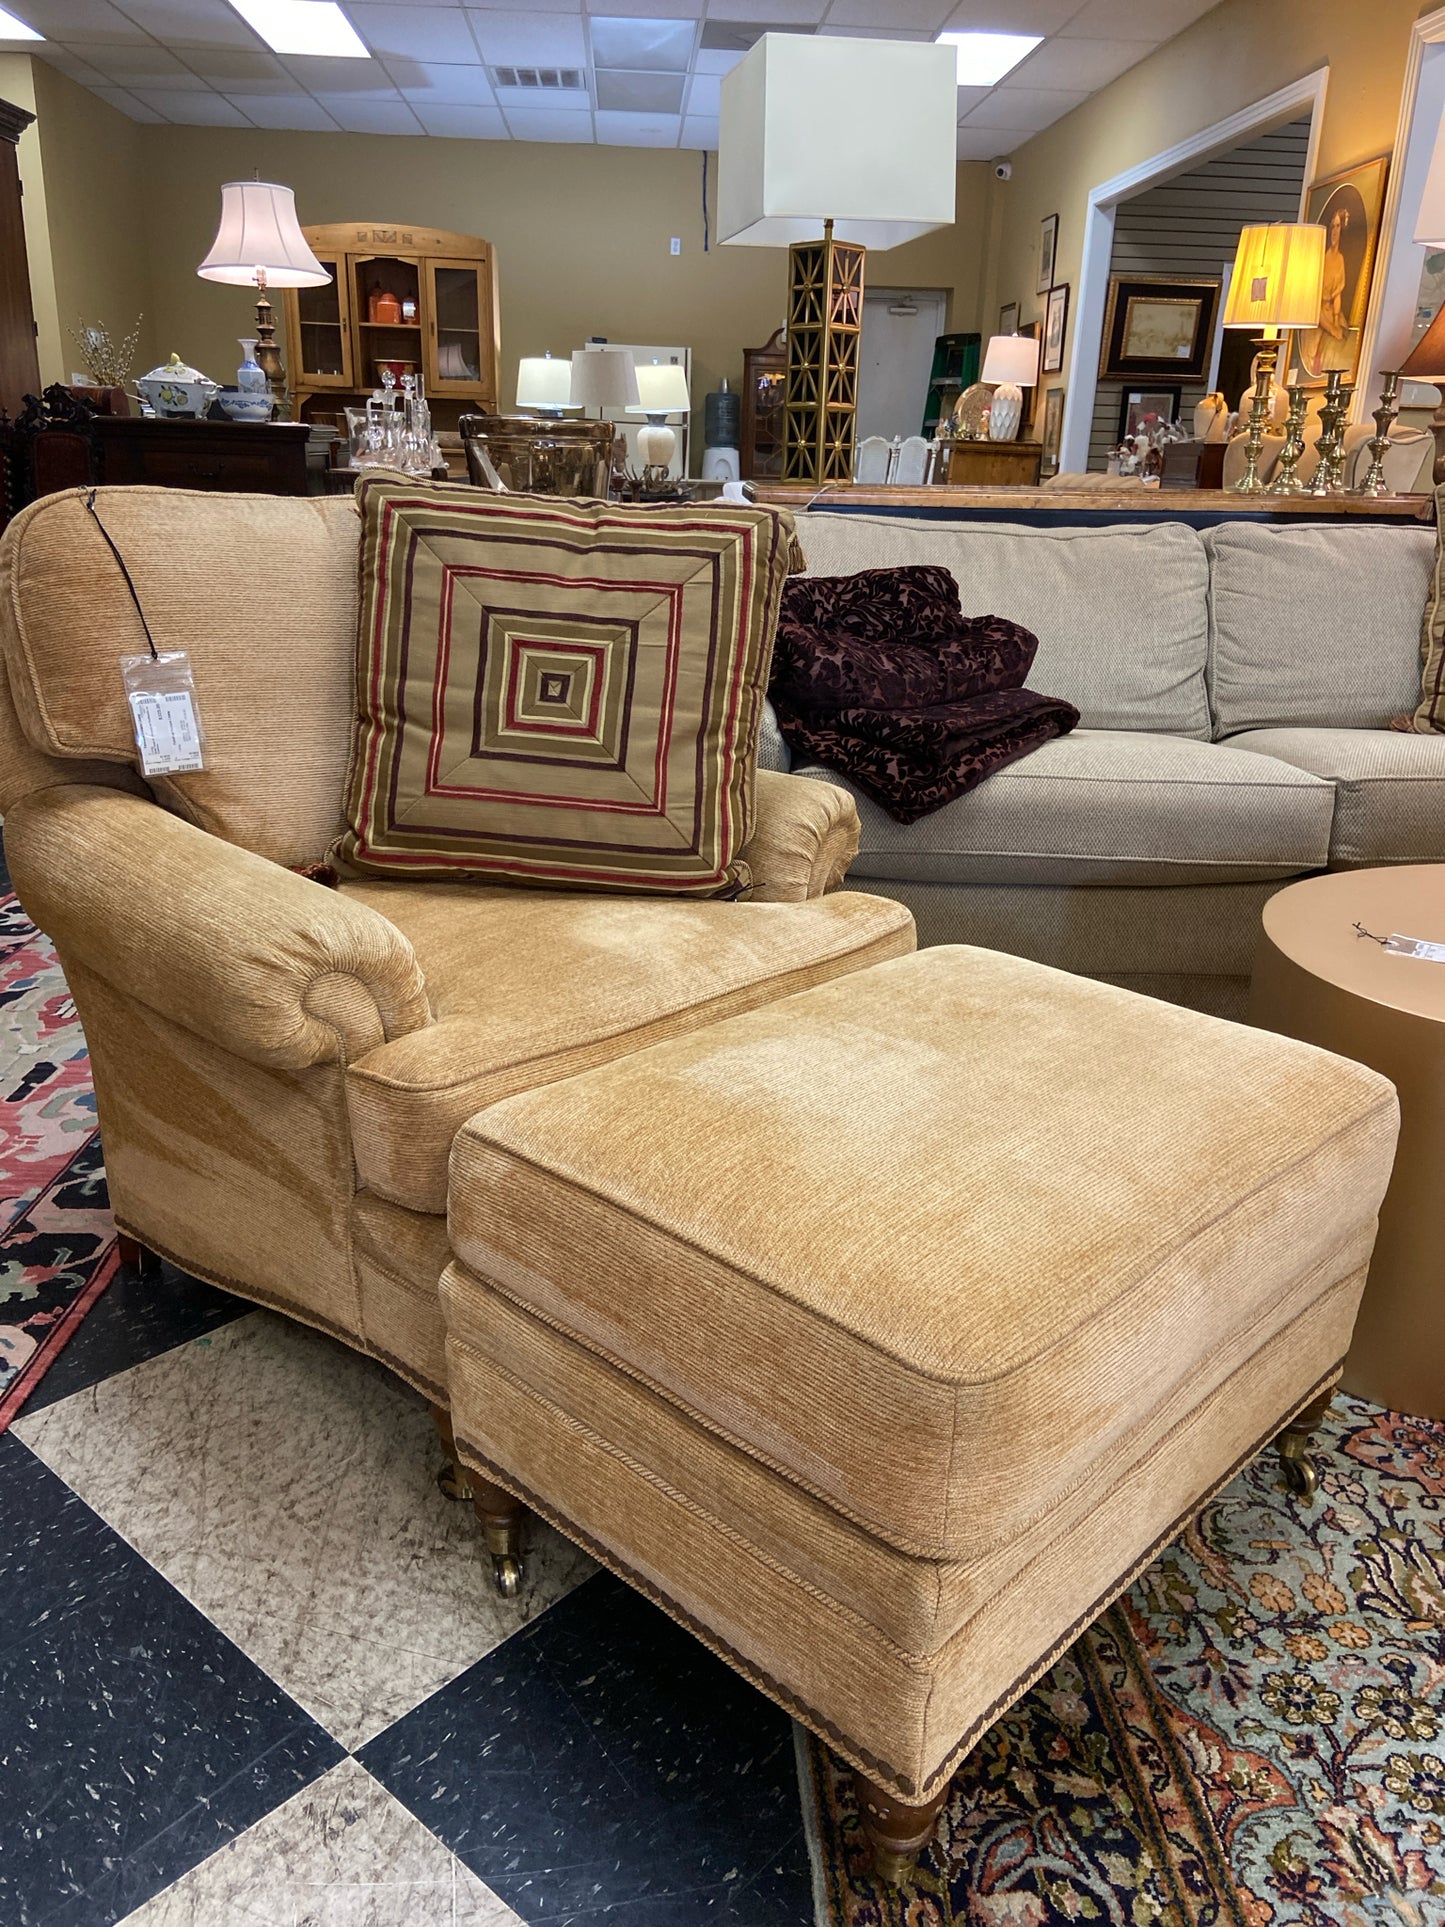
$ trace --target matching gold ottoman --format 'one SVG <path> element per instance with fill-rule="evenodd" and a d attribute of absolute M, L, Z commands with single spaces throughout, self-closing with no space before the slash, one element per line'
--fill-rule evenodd
<path fill-rule="evenodd" d="M 1393 1088 L 1373 1071 L 1316 1050 L 988 951 L 933 947 L 487 1108 L 464 1126 L 451 1156 L 451 1264 L 443 1280 L 453 1421 L 504 1582 L 514 1584 L 518 1499 L 582 1543 L 834 1746 L 859 1774 L 880 1863 L 895 1875 L 928 1836 L 955 1766 L 975 1741 L 1231 1475 L 1281 1429 L 1297 1490 L 1311 1483 L 1303 1446 L 1347 1350 L 1397 1133 Z"/>

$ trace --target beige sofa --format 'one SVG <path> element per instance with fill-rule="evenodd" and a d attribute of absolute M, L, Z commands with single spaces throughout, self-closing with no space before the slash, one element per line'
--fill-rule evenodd
<path fill-rule="evenodd" d="M 1419 629 L 1435 544 L 1425 526 L 1319 523 L 1277 528 L 1238 520 L 1202 533 L 1180 522 L 1051 528 L 830 512 L 800 519 L 810 571 L 824 574 L 919 561 L 946 562 L 959 581 L 965 612 L 1008 615 L 1036 631 L 1041 643 L 1029 685 L 1075 702 L 1082 725 L 928 818 L 905 828 L 839 775 L 812 765 L 799 773 L 852 790 L 864 828 L 849 883 L 908 904 L 924 944 L 959 941 L 1000 949 L 1222 1015 L 1241 1016 L 1261 906 L 1290 879 L 1335 867 L 1445 859 L 1445 737 L 1391 733 L 1389 720 L 1419 701 Z M 763 759 L 786 769 L 787 748 L 774 733 Z"/>

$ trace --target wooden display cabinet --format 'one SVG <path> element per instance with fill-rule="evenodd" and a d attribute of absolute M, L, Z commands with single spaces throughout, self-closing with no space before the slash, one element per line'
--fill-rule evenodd
<path fill-rule="evenodd" d="M 783 472 L 783 406 L 786 388 L 787 358 L 785 331 L 780 328 L 762 348 L 745 350 L 741 413 L 740 473 L 743 480 L 780 480 Z"/>
<path fill-rule="evenodd" d="M 493 248 L 483 239 L 423 227 L 340 222 L 304 228 L 305 238 L 334 279 L 325 287 L 284 292 L 287 374 L 298 420 L 337 419 L 344 432 L 344 407 L 359 404 L 378 386 L 378 361 L 412 362 L 420 369 L 437 431 L 454 431 L 463 412 L 496 412 L 499 392 L 499 318 Z M 376 317 L 378 297 L 384 312 Z"/>

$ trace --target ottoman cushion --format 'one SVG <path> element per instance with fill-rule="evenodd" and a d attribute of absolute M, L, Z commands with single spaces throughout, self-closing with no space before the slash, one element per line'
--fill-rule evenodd
<path fill-rule="evenodd" d="M 1295 1315 L 1292 1287 L 1371 1223 L 1394 1149 L 1395 1098 L 1383 1078 L 1326 1054 L 991 952 L 941 947 L 829 984 L 491 1107 L 463 1127 L 453 1152 L 449 1235 L 459 1260 L 508 1298 L 900 1550 L 927 1557 L 972 1558 L 1027 1527 L 1181 1386 L 1196 1404 Z"/>

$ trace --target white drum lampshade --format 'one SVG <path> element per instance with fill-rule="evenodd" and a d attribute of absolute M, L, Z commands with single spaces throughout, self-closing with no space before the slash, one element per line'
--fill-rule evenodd
<path fill-rule="evenodd" d="M 1034 338 L 1016 335 L 991 337 L 980 376 L 982 382 L 995 385 L 990 409 L 989 434 L 991 440 L 1013 440 L 1017 435 L 1022 413 L 1022 388 L 1037 385 L 1039 364 L 1039 343 Z"/>
<path fill-rule="evenodd" d="M 631 354 L 624 350 L 600 347 L 575 350 L 571 358 L 570 396 L 572 405 L 602 409 L 625 408 L 638 402 L 639 396 L 636 368 Z"/>
<path fill-rule="evenodd" d="M 524 357 L 519 360 L 516 396 L 516 404 L 520 409 L 535 408 L 557 416 L 572 404 L 572 372 L 570 359 L 554 359 L 549 353 L 543 356 Z"/>
<path fill-rule="evenodd" d="M 228 284 L 288 288 L 319 287 L 333 280 L 306 242 L 296 215 L 293 189 L 277 183 L 242 181 L 223 184 L 220 224 L 210 250 L 196 271 L 201 278 Z"/>
<path fill-rule="evenodd" d="M 665 421 L 667 414 L 687 411 L 691 405 L 684 369 L 679 364 L 654 362 L 636 367 L 639 400 L 628 412 L 647 415 L 648 425 L 638 432 L 638 452 L 645 469 L 670 470 L 677 443 L 676 433 Z"/>

